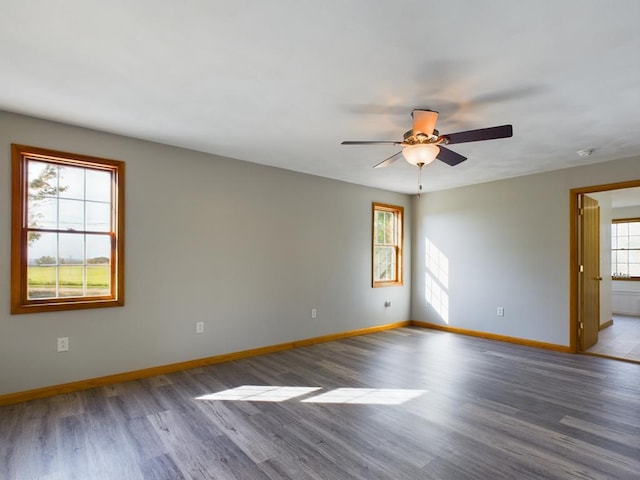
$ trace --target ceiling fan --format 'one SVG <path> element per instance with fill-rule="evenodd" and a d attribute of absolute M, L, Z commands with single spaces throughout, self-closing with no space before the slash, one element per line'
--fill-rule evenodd
<path fill-rule="evenodd" d="M 472 130 L 442 135 L 435 128 L 438 112 L 426 109 L 414 109 L 411 114 L 413 119 L 413 128 L 405 133 L 402 141 L 343 141 L 341 145 L 391 145 L 402 146 L 403 149 L 374 166 L 374 168 L 386 167 L 396 161 L 402 153 L 407 162 L 418 167 L 421 173 L 422 167 L 434 161 L 436 158 L 449 165 L 454 166 L 466 160 L 467 158 L 445 147 L 444 145 L 479 141 L 512 137 L 513 133 L 512 125 L 506 125 Z M 422 191 L 421 179 L 419 179 L 419 187 Z"/>

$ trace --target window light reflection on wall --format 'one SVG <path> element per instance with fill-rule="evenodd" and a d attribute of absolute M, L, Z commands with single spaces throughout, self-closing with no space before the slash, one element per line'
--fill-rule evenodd
<path fill-rule="evenodd" d="M 449 324 L 449 298 L 448 294 L 449 266 L 448 258 L 431 242 L 429 238 L 425 238 L 425 299 L 442 319 L 445 323 Z"/>

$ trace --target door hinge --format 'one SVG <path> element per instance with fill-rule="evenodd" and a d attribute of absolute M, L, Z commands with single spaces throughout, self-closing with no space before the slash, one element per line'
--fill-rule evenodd
<path fill-rule="evenodd" d="M 583 322 L 579 322 L 578 327 L 579 325 L 579 330 L 585 329 L 584 328 L 584 324 Z"/>
<path fill-rule="evenodd" d="M 582 273 L 584 272 L 584 265 L 580 264 L 582 265 L 579 265 L 579 272 Z"/>
<path fill-rule="evenodd" d="M 583 215 L 584 213 L 584 208 L 580 207 L 579 209 L 578 207 L 578 213 L 579 215 Z"/>

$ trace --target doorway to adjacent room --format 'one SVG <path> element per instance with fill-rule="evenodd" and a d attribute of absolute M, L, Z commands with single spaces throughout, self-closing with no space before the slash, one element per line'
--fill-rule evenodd
<path fill-rule="evenodd" d="M 570 346 L 573 351 L 616 358 L 640 363 L 640 281 L 632 278 L 622 278 L 618 273 L 614 276 L 612 266 L 616 260 L 612 255 L 621 255 L 612 248 L 611 230 L 612 221 L 621 218 L 640 218 L 640 180 L 587 187 L 571 190 L 570 273 Z M 631 258 L 640 254 L 640 249 L 633 252 L 634 247 L 630 244 L 623 253 Z"/>

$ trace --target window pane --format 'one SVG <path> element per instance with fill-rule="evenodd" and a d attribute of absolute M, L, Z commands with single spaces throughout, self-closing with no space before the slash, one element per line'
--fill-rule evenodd
<path fill-rule="evenodd" d="M 87 290 L 86 294 L 90 296 L 97 296 L 108 295 L 110 292 L 110 270 L 108 265 L 91 265 L 86 267 L 87 283 Z"/>
<path fill-rule="evenodd" d="M 110 216 L 111 212 L 111 208 L 109 204 L 92 202 L 86 202 L 86 231 L 94 231 L 109 232 L 111 228 L 111 220 Z"/>
<path fill-rule="evenodd" d="M 629 235 L 640 235 L 640 222 L 630 222 L 629 225 Z"/>
<path fill-rule="evenodd" d="M 56 297 L 56 266 L 48 266 L 30 265 L 27 270 L 28 279 L 27 280 L 27 297 L 30 299 L 36 299 Z"/>
<path fill-rule="evenodd" d="M 111 173 L 109 172 L 92 170 L 86 170 L 86 199 L 92 201 L 111 202 Z"/>
<path fill-rule="evenodd" d="M 67 200 L 61 199 L 59 202 L 59 224 L 58 229 L 63 230 L 75 230 L 79 231 L 84 230 L 84 202 L 77 200 Z"/>
<path fill-rule="evenodd" d="M 47 233 L 31 232 L 27 247 L 27 257 L 29 265 L 55 265 L 57 262 L 57 234 L 53 233 Z"/>
<path fill-rule="evenodd" d="M 620 235 L 628 235 L 628 223 L 618 223 L 616 224 L 617 228 L 617 234 Z"/>
<path fill-rule="evenodd" d="M 49 196 L 56 196 L 58 189 L 58 166 L 39 161 L 29 160 L 27 168 L 28 170 L 28 196 L 40 199 Z"/>
<path fill-rule="evenodd" d="M 61 166 L 59 169 L 59 184 L 60 192 L 58 196 L 70 199 L 84 200 L 85 196 L 85 190 L 84 169 L 70 166 Z"/>
<path fill-rule="evenodd" d="M 640 277 L 640 263 L 633 263 L 629 264 L 629 275 L 633 277 Z"/>
<path fill-rule="evenodd" d="M 379 244 L 383 244 L 387 243 L 386 240 L 386 223 L 387 219 L 386 212 L 380 211 L 376 211 L 376 228 L 375 243 Z"/>
<path fill-rule="evenodd" d="M 628 251 L 616 251 L 616 263 L 620 265 L 620 264 L 624 264 L 628 263 Z"/>
<path fill-rule="evenodd" d="M 85 249 L 84 234 L 59 234 L 59 263 L 67 265 L 72 264 L 84 264 L 85 254 Z"/>
<path fill-rule="evenodd" d="M 62 297 L 77 296 L 82 296 L 84 291 L 83 284 L 84 286 L 84 267 L 81 265 L 61 265 L 59 268 L 59 291 L 58 296 Z"/>
<path fill-rule="evenodd" d="M 385 244 L 392 244 L 394 240 L 394 231 L 395 227 L 394 222 L 394 214 L 390 212 L 386 212 L 385 217 Z"/>
<path fill-rule="evenodd" d="M 107 235 L 86 235 L 86 252 L 87 264 L 94 264 L 109 265 L 110 261 L 111 247 L 111 238 Z"/>
<path fill-rule="evenodd" d="M 636 235 L 632 236 L 629 236 L 628 247 L 629 249 L 637 248 L 635 249 L 640 248 L 640 235 Z"/>
<path fill-rule="evenodd" d="M 395 247 L 380 247 L 375 247 L 374 255 L 375 261 L 375 280 L 383 281 L 394 280 L 395 278 Z"/>
<path fill-rule="evenodd" d="M 619 249 L 624 249 L 628 248 L 628 237 L 626 236 L 618 236 L 617 247 Z"/>
<path fill-rule="evenodd" d="M 53 229 L 57 228 L 57 200 L 53 198 L 42 198 L 38 199 L 34 197 L 29 197 L 27 208 L 27 226 L 32 228 Z"/>

